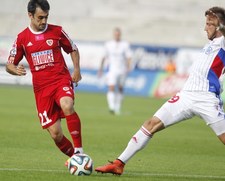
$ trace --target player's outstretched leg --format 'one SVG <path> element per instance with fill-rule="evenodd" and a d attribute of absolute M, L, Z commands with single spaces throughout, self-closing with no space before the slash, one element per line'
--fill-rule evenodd
<path fill-rule="evenodd" d="M 120 175 L 124 172 L 123 171 L 125 164 L 121 161 L 118 159 L 114 160 L 114 161 L 109 163 L 109 164 L 102 166 L 100 166 L 96 168 L 95 169 L 96 172 L 106 173 L 110 173 L 118 175 Z"/>

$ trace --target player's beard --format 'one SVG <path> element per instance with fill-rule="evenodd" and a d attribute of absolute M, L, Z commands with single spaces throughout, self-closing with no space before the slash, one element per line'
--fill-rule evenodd
<path fill-rule="evenodd" d="M 46 24 L 41 24 L 39 27 L 39 31 L 42 31 L 46 28 Z"/>

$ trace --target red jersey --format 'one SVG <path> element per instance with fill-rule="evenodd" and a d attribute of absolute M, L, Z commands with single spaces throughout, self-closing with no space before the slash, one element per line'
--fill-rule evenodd
<path fill-rule="evenodd" d="M 9 63 L 13 63 L 14 65 L 18 65 L 23 58 L 25 56 L 30 68 L 32 75 L 32 79 L 33 83 L 34 91 L 35 92 L 50 85 L 57 83 L 64 79 L 68 79 L 68 81 L 72 81 L 70 74 L 61 51 L 61 47 L 66 53 L 70 53 L 73 51 L 77 50 L 77 47 L 63 30 L 62 27 L 48 24 L 44 30 L 40 32 L 34 32 L 29 26 L 25 30 L 18 34 L 17 38 L 10 53 L 8 60 Z"/>

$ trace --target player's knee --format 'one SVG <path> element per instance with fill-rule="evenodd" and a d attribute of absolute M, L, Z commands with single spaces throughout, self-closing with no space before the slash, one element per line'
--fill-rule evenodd
<path fill-rule="evenodd" d="M 164 126 L 161 120 L 156 117 L 153 117 L 148 120 L 146 121 L 145 122 L 143 125 L 151 134 L 153 134 L 165 128 L 164 127 Z"/>
<path fill-rule="evenodd" d="M 73 113 L 74 111 L 73 103 L 71 102 L 64 102 L 66 103 L 62 103 L 61 106 L 61 107 L 65 115 L 69 115 Z"/>
<path fill-rule="evenodd" d="M 62 139 L 63 137 L 63 133 L 60 131 L 53 131 L 51 132 L 50 133 L 50 134 L 55 143 L 59 143 Z"/>
<path fill-rule="evenodd" d="M 69 115 L 73 113 L 74 111 L 73 105 L 69 104 L 65 104 L 67 105 L 63 105 L 62 108 L 63 111 L 65 115 Z"/>
<path fill-rule="evenodd" d="M 61 108 L 63 111 L 65 115 L 69 115 L 73 113 L 74 111 L 74 106 L 73 108 L 74 103 L 73 99 L 69 97 L 62 97 L 60 100 L 60 104 Z"/>
<path fill-rule="evenodd" d="M 224 133 L 219 136 L 218 137 L 223 144 L 225 145 L 225 133 Z"/>

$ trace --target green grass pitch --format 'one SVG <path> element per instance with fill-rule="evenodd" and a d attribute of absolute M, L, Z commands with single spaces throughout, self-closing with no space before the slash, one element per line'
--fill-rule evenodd
<path fill-rule="evenodd" d="M 116 180 L 121 181 L 178 181 L 189 180 L 194 181 L 221 180 L 225 180 L 225 147 L 218 139 L 211 130 L 203 121 L 196 117 L 168 128 L 156 134 L 146 147 L 146 148 L 135 155 L 128 163 L 122 176 L 117 176 L 109 174 L 98 174 L 94 172 L 91 176 L 78 177 L 70 175 L 64 165 L 67 158 L 56 148 L 47 131 L 42 130 L 37 116 L 33 92 L 31 87 L 14 86 L 6 86 L 0 85 L 0 181 L 70 181 L 75 180 L 84 181 L 88 180 L 95 181 L 112 181 Z M 85 152 L 91 156 L 94 162 L 94 167 L 101 165 L 106 164 L 108 160 L 114 160 L 123 150 L 134 133 L 139 129 L 143 122 L 151 116 L 166 100 L 160 99 L 147 98 L 126 96 L 124 100 L 122 115 L 118 116 L 112 115 L 108 112 L 105 95 L 99 94 L 84 93 L 76 91 L 76 99 L 75 108 L 81 118 L 82 124 L 83 144 Z M 65 120 L 61 120 L 65 134 L 69 137 L 66 127 Z"/>

